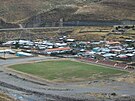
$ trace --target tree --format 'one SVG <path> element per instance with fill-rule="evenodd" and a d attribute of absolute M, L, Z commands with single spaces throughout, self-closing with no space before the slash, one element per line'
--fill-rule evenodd
<path fill-rule="evenodd" d="M 20 47 L 19 42 L 16 42 L 15 44 L 15 48 L 18 49 Z"/>

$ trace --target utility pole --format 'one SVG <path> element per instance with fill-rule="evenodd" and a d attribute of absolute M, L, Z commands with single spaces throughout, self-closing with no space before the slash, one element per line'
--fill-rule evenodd
<path fill-rule="evenodd" d="M 59 27 L 63 27 L 63 18 L 60 19 Z"/>
<path fill-rule="evenodd" d="M 4 58 L 6 61 L 6 55 L 5 57 L 6 53 L 4 49 Z"/>
<path fill-rule="evenodd" d="M 63 22 L 63 18 L 61 18 L 59 24 L 59 30 L 61 34 L 62 32 Z"/>

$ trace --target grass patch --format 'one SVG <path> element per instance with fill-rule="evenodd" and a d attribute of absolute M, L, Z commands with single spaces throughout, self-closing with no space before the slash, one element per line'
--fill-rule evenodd
<path fill-rule="evenodd" d="M 126 73 L 125 71 L 117 70 L 118 69 L 105 68 L 104 66 L 100 66 L 91 64 L 89 64 L 78 62 L 67 60 L 60 60 L 56 61 L 47 61 L 35 63 L 31 63 L 15 65 L 11 66 L 10 67 L 18 71 L 24 72 L 30 74 L 35 75 L 42 78 L 54 81 L 61 82 L 69 82 L 78 81 L 91 80 L 100 78 L 113 76 L 118 75 L 120 75 Z"/>

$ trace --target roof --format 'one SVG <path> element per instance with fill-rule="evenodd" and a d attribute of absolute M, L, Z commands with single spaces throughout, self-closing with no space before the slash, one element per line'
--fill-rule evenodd
<path fill-rule="evenodd" d="M 111 45 L 112 44 L 120 44 L 120 42 L 116 41 L 118 42 L 106 42 L 106 43 Z"/>
<path fill-rule="evenodd" d="M 8 52 L 12 53 L 14 53 L 16 52 L 10 49 L 5 49 L 7 50 L 0 50 L 0 53 Z"/>
<path fill-rule="evenodd" d="M 58 48 L 48 49 L 44 50 L 48 52 L 55 51 L 62 51 L 67 50 L 71 50 L 71 48 L 69 47 L 64 47 L 62 48 Z"/>
<path fill-rule="evenodd" d="M 28 56 L 34 56 L 32 54 L 23 52 L 17 52 L 17 55 L 21 55 Z"/>
<path fill-rule="evenodd" d="M 131 56 L 131 57 L 135 55 L 133 54 L 129 53 L 125 55 L 130 56 Z"/>
<path fill-rule="evenodd" d="M 127 58 L 127 55 L 125 54 L 121 54 L 116 57 L 123 58 Z"/>
<path fill-rule="evenodd" d="M 76 40 L 74 39 L 67 39 L 67 41 L 71 41 L 71 42 Z"/>
<path fill-rule="evenodd" d="M 105 57 L 117 56 L 115 55 L 117 54 L 108 53 L 103 55 Z"/>

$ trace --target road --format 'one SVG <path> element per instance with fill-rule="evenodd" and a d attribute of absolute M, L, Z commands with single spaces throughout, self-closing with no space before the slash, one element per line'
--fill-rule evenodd
<path fill-rule="evenodd" d="M 115 93 L 120 96 L 124 95 L 128 95 L 130 96 L 135 95 L 135 84 L 132 84 L 107 80 L 90 81 L 77 83 L 65 83 L 61 84 L 48 82 L 39 82 L 36 80 L 32 78 L 31 79 L 20 75 L 13 72 L 8 71 L 7 66 L 15 64 L 37 61 L 43 61 L 52 59 L 56 59 L 58 58 L 50 57 L 33 57 L 31 58 L 24 58 L 16 59 L 0 60 L 0 91 L 6 93 L 12 97 L 21 101 L 101 101 L 101 97 L 100 99 L 95 98 L 95 96 L 92 96 L 88 94 L 90 93 L 95 94 L 99 94 L 99 92 L 102 94 L 109 95 L 113 93 Z M 114 97 L 113 96 L 111 98 L 104 100 L 107 101 L 115 101 L 111 99 Z"/>
<path fill-rule="evenodd" d="M 28 28 L 24 28 L 20 26 L 20 28 L 10 28 L 0 29 L 0 31 L 10 31 L 23 30 L 33 30 L 36 29 L 34 30 L 38 29 L 36 30 L 47 29 L 71 29 L 75 27 L 36 27 Z"/>

